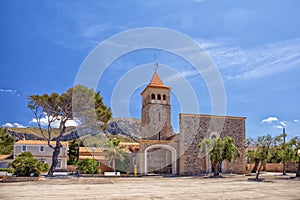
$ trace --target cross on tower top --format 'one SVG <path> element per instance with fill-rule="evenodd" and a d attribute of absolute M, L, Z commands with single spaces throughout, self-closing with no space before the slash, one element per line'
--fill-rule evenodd
<path fill-rule="evenodd" d="M 158 63 L 157 62 L 155 63 L 154 64 L 153 68 L 155 72 L 156 72 L 156 71 L 158 67 Z"/>
<path fill-rule="evenodd" d="M 158 63 L 156 58 L 156 54 L 154 54 L 154 64 L 153 69 L 155 73 L 158 67 Z"/>

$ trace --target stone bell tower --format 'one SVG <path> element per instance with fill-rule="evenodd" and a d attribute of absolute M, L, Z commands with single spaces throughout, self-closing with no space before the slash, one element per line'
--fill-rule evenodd
<path fill-rule="evenodd" d="M 152 78 L 150 82 L 146 87 L 141 94 L 142 96 L 142 120 L 141 127 L 142 125 L 141 135 L 141 139 L 146 140 L 166 140 L 170 137 L 173 130 L 171 124 L 171 115 L 170 94 L 170 90 L 172 89 L 164 84 L 155 70 Z"/>

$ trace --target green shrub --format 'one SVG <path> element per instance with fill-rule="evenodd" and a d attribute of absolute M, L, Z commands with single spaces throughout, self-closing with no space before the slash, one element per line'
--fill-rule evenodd
<path fill-rule="evenodd" d="M 99 167 L 97 170 L 97 174 L 102 174 L 102 171 Z"/>
<path fill-rule="evenodd" d="M 45 164 L 41 162 L 34 158 L 32 154 L 29 152 L 24 152 L 20 154 L 19 154 L 11 164 L 10 162 L 10 166 L 14 169 L 14 174 L 18 176 L 39 176 L 41 172 L 46 171 L 50 168 L 49 167 L 48 164 Z"/>
<path fill-rule="evenodd" d="M 14 172 L 13 168 L 0 168 L 0 172 L 4 172 L 13 173 Z"/>
<path fill-rule="evenodd" d="M 78 170 L 82 171 L 85 174 L 92 174 L 94 169 L 94 173 L 97 173 L 97 169 L 96 168 L 98 164 L 99 163 L 95 160 L 94 159 L 94 163 L 92 159 L 85 159 L 81 161 L 78 164 Z"/>

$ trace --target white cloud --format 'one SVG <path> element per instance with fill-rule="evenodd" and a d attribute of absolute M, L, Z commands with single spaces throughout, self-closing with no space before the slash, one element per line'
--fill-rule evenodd
<path fill-rule="evenodd" d="M 24 128 L 26 127 L 18 123 L 7 123 L 1 126 L 4 126 L 2 127 L 13 128 Z"/>
<path fill-rule="evenodd" d="M 0 89 L 0 92 L 3 93 L 8 93 L 13 94 L 19 96 L 21 95 L 16 91 L 18 90 L 6 89 Z"/>
<path fill-rule="evenodd" d="M 112 27 L 108 24 L 96 24 L 94 25 L 88 26 L 84 29 L 80 30 L 80 35 L 81 33 L 84 37 L 93 38 L 97 36 L 97 35 L 101 35 L 101 33 L 111 28 Z"/>
<path fill-rule="evenodd" d="M 261 123 L 266 123 L 279 122 L 279 119 L 276 117 L 269 117 L 267 118 L 262 120 Z"/>
<path fill-rule="evenodd" d="M 184 71 L 176 74 L 172 76 L 167 77 L 165 80 L 165 82 L 168 82 L 177 81 L 178 79 L 187 78 L 194 76 L 199 75 L 199 72 L 195 70 L 190 70 L 188 71 Z"/>
<path fill-rule="evenodd" d="M 298 123 L 299 121 L 300 120 L 297 119 L 293 120 L 295 123 Z"/>
<path fill-rule="evenodd" d="M 286 127 L 287 126 L 286 121 L 280 121 L 280 124 L 284 127 Z"/>
<path fill-rule="evenodd" d="M 77 126 L 79 125 L 79 121 L 77 120 L 68 120 L 66 123 L 67 128 L 69 126 Z M 46 116 L 42 118 L 41 117 L 40 124 L 41 122 L 41 126 L 48 126 L 48 117 Z M 60 122 L 61 121 L 57 120 L 53 122 L 52 125 L 53 128 L 59 128 Z M 29 123 L 37 123 L 37 121 L 34 117 Z"/>
<path fill-rule="evenodd" d="M 2 127 L 13 128 L 14 127 L 13 124 L 9 123 L 5 123 L 7 124 L 2 125 Z"/>
<path fill-rule="evenodd" d="M 287 122 L 285 121 L 281 121 L 276 117 L 271 117 L 273 116 L 267 118 L 262 120 L 261 123 L 265 123 L 269 124 L 273 126 L 273 128 L 282 129 L 286 127 L 287 127 Z"/>
<path fill-rule="evenodd" d="M 275 128 L 279 129 L 283 129 L 285 127 L 278 125 L 276 126 L 272 126 Z"/>
<path fill-rule="evenodd" d="M 26 127 L 18 123 L 13 123 L 14 127 L 19 128 L 24 128 Z"/>
<path fill-rule="evenodd" d="M 227 40 L 222 40 L 221 42 L 211 41 L 201 41 L 200 44 L 210 55 L 219 68 L 222 75 L 228 79 L 247 79 L 256 78 L 285 71 L 300 65 L 300 38 L 292 40 L 288 40 L 259 47 L 248 49 L 242 48 L 233 44 Z"/>

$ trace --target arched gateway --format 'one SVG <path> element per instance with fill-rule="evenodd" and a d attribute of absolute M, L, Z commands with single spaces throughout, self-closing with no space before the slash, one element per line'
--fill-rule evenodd
<path fill-rule="evenodd" d="M 145 175 L 147 175 L 149 171 L 150 164 L 149 163 L 151 162 L 148 158 L 149 154 L 154 154 L 151 156 L 153 156 L 152 160 L 155 164 L 159 164 L 155 166 L 151 166 L 152 168 L 152 170 L 160 171 L 164 169 L 165 169 L 165 173 L 176 174 L 177 174 L 177 164 L 176 162 L 177 158 L 177 154 L 176 149 L 169 145 L 163 144 L 156 144 L 146 148 L 144 154 L 144 171 Z M 164 156 L 160 155 L 164 153 L 164 151 L 160 151 L 160 149 L 164 149 L 170 151 L 172 155 L 168 155 L 167 151 Z M 154 150 L 157 149 L 159 150 L 154 151 L 151 153 L 151 150 Z M 168 170 L 168 167 L 170 166 L 171 171 Z M 160 159 L 163 158 L 163 160 Z"/>
<path fill-rule="evenodd" d="M 151 173 L 162 174 L 195 175 L 206 173 L 210 171 L 212 167 L 208 157 L 200 157 L 198 145 L 202 139 L 208 136 L 217 134 L 221 137 L 229 136 L 233 138 L 241 153 L 241 157 L 229 163 L 222 164 L 222 171 L 234 173 L 245 173 L 245 149 L 243 143 L 245 139 L 245 117 L 221 116 L 213 115 L 193 114 L 181 113 L 179 117 L 180 133 L 174 135 L 171 123 L 170 87 L 165 85 L 155 71 L 150 82 L 142 92 L 142 108 L 141 133 L 138 141 L 139 145 L 139 149 L 136 156 L 136 169 L 139 174 L 146 175 Z"/>

